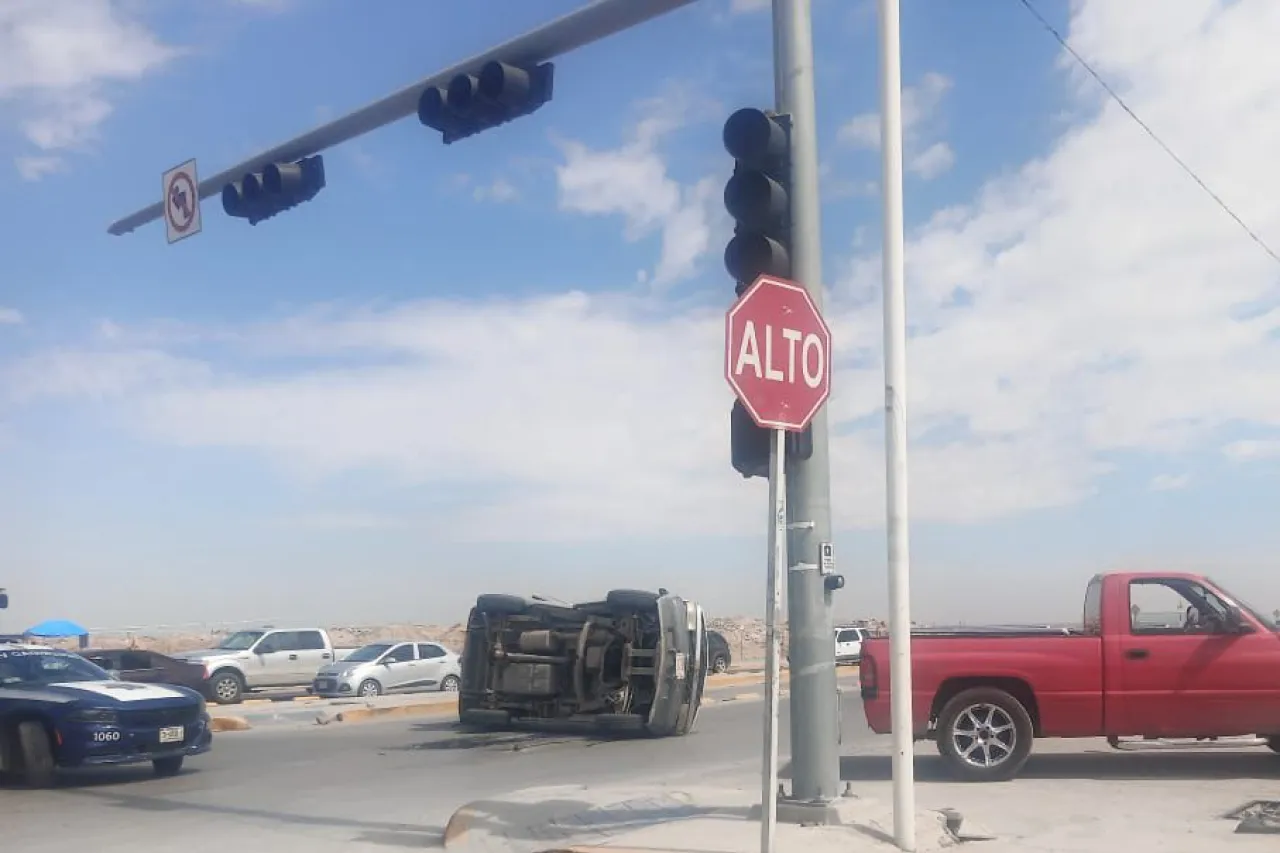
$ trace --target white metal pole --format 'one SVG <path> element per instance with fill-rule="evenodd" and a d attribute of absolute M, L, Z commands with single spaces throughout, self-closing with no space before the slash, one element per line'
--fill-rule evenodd
<path fill-rule="evenodd" d="M 785 472 L 785 431 L 773 429 L 770 459 L 770 514 L 766 617 L 766 630 L 764 750 L 761 789 L 761 853 L 773 853 L 776 835 L 778 767 L 778 737 L 781 649 L 779 628 L 782 606 L 781 575 L 787 565 L 787 506 Z"/>
<path fill-rule="evenodd" d="M 903 170 L 903 136 L 901 106 L 900 0 L 879 0 L 883 223 L 883 290 L 885 382 L 886 499 L 890 614 L 890 684 L 892 732 L 892 762 L 895 842 L 902 851 L 915 851 L 914 750 L 912 703 L 907 417 Z"/>

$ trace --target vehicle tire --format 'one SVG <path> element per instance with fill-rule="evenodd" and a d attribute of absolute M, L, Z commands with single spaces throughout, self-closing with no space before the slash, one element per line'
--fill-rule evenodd
<path fill-rule="evenodd" d="M 375 679 L 367 679 L 361 682 L 357 690 L 357 695 L 362 698 L 369 699 L 376 698 L 382 695 L 382 687 Z"/>
<path fill-rule="evenodd" d="M 654 592 L 642 590 L 620 589 L 608 592 L 606 596 L 606 603 L 609 608 L 615 610 L 624 610 L 649 609 L 654 606 L 659 596 Z"/>
<path fill-rule="evenodd" d="M 440 688 L 441 692 L 458 692 L 461 684 L 459 677 L 455 675 L 448 675 L 441 681 Z"/>
<path fill-rule="evenodd" d="M 517 615 L 526 612 L 530 605 L 523 597 L 505 594 L 482 594 L 477 598 L 476 609 L 481 612 L 493 615 Z"/>
<path fill-rule="evenodd" d="M 711 659 L 710 672 L 717 674 L 722 674 L 726 672 L 729 666 L 727 658 L 721 654 L 717 654 Z"/>
<path fill-rule="evenodd" d="M 1025 764 L 1031 753 L 1034 730 L 1030 716 L 1026 709 L 1015 697 L 1000 689 L 980 687 L 963 691 L 947 702 L 939 715 L 937 727 L 937 748 L 958 778 L 964 781 L 979 782 L 1006 781 L 1015 777 Z"/>
<path fill-rule="evenodd" d="M 1273 735 L 1268 737 L 1267 742 L 1267 747 L 1274 752 L 1280 753 L 1280 735 Z"/>
<path fill-rule="evenodd" d="M 171 756 L 157 759 L 152 762 L 155 774 L 161 777 L 169 777 L 177 775 L 182 769 L 184 762 L 184 756 Z"/>
<path fill-rule="evenodd" d="M 56 767 L 51 739 L 43 724 L 37 720 L 18 723 L 16 731 L 18 750 L 21 762 L 22 772 L 21 776 L 23 784 L 28 788 L 41 789 L 53 787 L 56 780 Z"/>
<path fill-rule="evenodd" d="M 220 705 L 232 705 L 242 703 L 245 686 L 242 676 L 233 670 L 223 670 L 215 673 L 208 681 L 208 698 Z"/>

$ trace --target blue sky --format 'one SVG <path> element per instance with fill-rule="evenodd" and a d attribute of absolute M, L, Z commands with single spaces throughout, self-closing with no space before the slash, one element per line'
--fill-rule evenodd
<path fill-rule="evenodd" d="M 767 3 L 707 0 L 558 61 L 555 101 L 534 115 L 449 147 L 410 119 L 327 153 L 328 187 L 312 202 L 253 228 L 206 200 L 203 234 L 169 247 L 158 222 L 121 238 L 104 233 L 110 221 L 158 198 L 161 171 L 192 156 L 212 172 L 573 8 L 578 0 L 489 4 L 341 3 L 336 0 L 65 0 L 56 4 L 18 0 L 0 9 L 0 467 L 0 582 L 15 598 L 1 625 L 65 615 L 99 627 L 242 619 L 457 621 L 478 591 L 529 588 L 572 599 L 619 585 L 664 585 L 700 597 L 717 613 L 758 613 L 763 594 L 764 484 L 740 480 L 728 466 L 728 391 L 719 372 L 721 320 L 733 288 L 719 261 L 729 230 L 719 199 L 731 165 L 718 140 L 723 119 L 738 106 L 768 106 L 772 96 Z M 1092 572 L 1132 566 L 1205 569 L 1266 610 L 1280 605 L 1276 570 L 1280 392 L 1274 391 L 1277 266 L 1071 63 L 1020 3 L 903 4 L 914 536 L 914 602 L 921 619 L 1070 618 Z M 874 3 L 814 0 L 827 308 L 839 349 L 831 410 L 841 616 L 885 612 Z M 1266 37 L 1280 36 L 1280 17 L 1267 0 L 1167 0 L 1163 20 L 1144 18 L 1138 0 L 1035 4 L 1262 238 L 1280 243 L 1280 201 L 1259 187 L 1280 137 Z"/>

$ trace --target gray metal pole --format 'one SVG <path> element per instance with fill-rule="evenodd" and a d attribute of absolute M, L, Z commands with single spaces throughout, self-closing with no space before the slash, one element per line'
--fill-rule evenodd
<path fill-rule="evenodd" d="M 831 541 L 830 477 L 826 407 L 812 421 L 813 454 L 809 460 L 787 460 L 787 498 L 789 514 L 788 558 L 790 562 L 787 581 L 790 665 L 791 804 L 828 804 L 839 796 L 839 716 L 834 644 L 828 597 L 819 568 L 819 544 Z M 775 86 L 776 110 L 792 117 L 792 277 L 805 287 L 821 310 L 823 298 L 814 67 L 810 0 L 773 0 Z M 779 818 L 796 813 L 789 807 Z"/>

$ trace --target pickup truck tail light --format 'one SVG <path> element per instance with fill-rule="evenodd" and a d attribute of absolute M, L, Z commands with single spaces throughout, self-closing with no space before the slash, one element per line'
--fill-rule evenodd
<path fill-rule="evenodd" d="M 861 660 L 859 677 L 861 689 L 861 695 L 864 700 L 874 700 L 878 694 L 878 672 L 876 663 L 874 658 L 864 653 Z"/>

